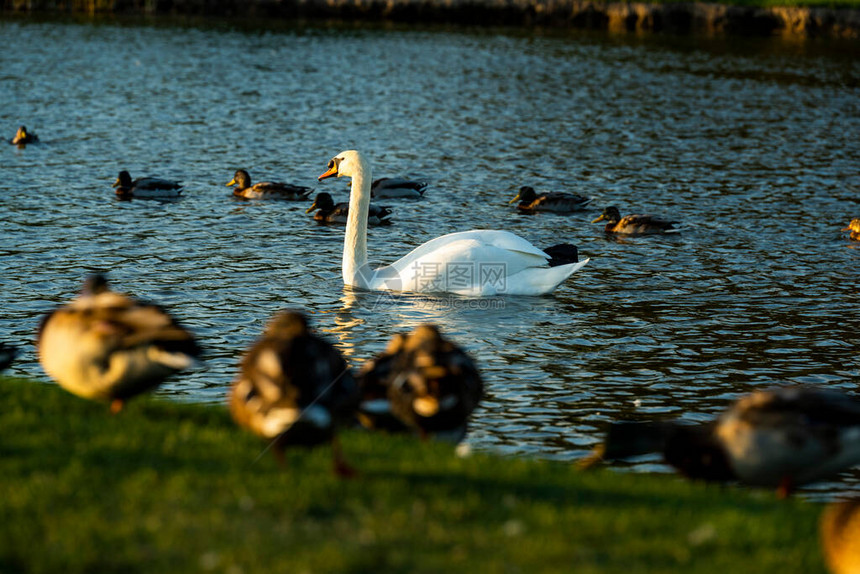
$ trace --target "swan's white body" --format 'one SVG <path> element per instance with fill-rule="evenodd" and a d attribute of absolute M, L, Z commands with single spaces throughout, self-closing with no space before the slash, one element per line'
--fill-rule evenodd
<path fill-rule="evenodd" d="M 512 295 L 540 295 L 550 293 L 562 282 L 587 263 L 588 259 L 579 262 L 552 267 L 548 265 L 550 256 L 519 236 L 506 231 L 476 230 L 453 233 L 436 238 L 418 247 L 390 265 L 375 269 L 369 267 L 367 255 L 367 214 L 370 202 L 371 169 L 369 164 L 358 151 L 344 151 L 329 163 L 329 169 L 320 179 L 336 175 L 352 177 L 349 213 L 346 229 L 343 257 L 343 284 L 363 289 L 414 292 L 445 292 L 471 296 Z"/>

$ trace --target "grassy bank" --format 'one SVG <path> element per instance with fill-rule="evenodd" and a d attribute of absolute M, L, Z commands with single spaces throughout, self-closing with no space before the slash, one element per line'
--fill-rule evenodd
<path fill-rule="evenodd" d="M 156 399 L 139 400 L 118 416 L 110 416 L 106 406 L 81 401 L 52 385 L 0 377 L 0 572 L 370 572 L 711 572 L 823 572 L 815 532 L 819 506 L 798 500 L 778 501 L 770 494 L 691 484 L 671 477 L 652 477 L 605 471 L 584 473 L 564 464 L 481 455 L 458 459 L 447 446 L 353 431 L 344 436 L 345 453 L 361 474 L 353 480 L 339 480 L 331 474 L 328 448 L 289 453 L 287 470 L 279 467 L 268 453 L 258 460 L 263 444 L 234 427 L 223 407 L 178 404 Z"/>

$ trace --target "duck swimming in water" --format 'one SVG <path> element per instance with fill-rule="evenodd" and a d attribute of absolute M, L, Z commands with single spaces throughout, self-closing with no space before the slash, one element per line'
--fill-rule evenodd
<path fill-rule="evenodd" d="M 171 180 L 153 177 L 146 177 L 133 180 L 128 171 L 121 171 L 113 185 L 117 197 L 121 199 L 130 199 L 134 198 L 143 199 L 167 199 L 179 197 L 182 192 L 182 184 Z"/>
<path fill-rule="evenodd" d="M 299 201 L 307 199 L 313 190 L 312 188 L 285 183 L 275 182 L 259 182 L 252 185 L 250 176 L 246 170 L 241 169 L 236 171 L 232 180 L 225 185 L 230 186 L 234 186 L 233 195 L 237 197 L 248 199 L 277 199 Z"/>
<path fill-rule="evenodd" d="M 663 219 L 649 215 L 629 215 L 622 218 L 617 207 L 611 206 L 604 209 L 603 213 L 591 223 L 606 221 L 605 230 L 607 234 L 641 235 L 652 234 L 664 234 L 680 232 L 676 222 Z"/>
<path fill-rule="evenodd" d="M 314 215 L 314 219 L 319 222 L 345 224 L 348 219 L 349 202 L 343 202 L 335 204 L 330 194 L 326 192 L 320 192 L 316 197 L 314 202 L 306 211 L 306 214 L 316 210 Z M 370 204 L 368 211 L 368 225 L 376 226 L 392 224 L 392 222 L 389 218 L 392 214 L 390 207 Z"/>
<path fill-rule="evenodd" d="M 522 186 L 515 198 L 508 203 L 512 204 L 518 201 L 517 209 L 524 212 L 538 212 L 571 213 L 582 210 L 591 202 L 591 198 L 579 195 L 560 192 L 551 192 L 539 194 L 530 186 Z"/>
<path fill-rule="evenodd" d="M 17 129 L 16 134 L 11 140 L 9 140 L 11 144 L 20 146 L 23 145 L 37 142 L 39 139 L 37 135 L 28 131 L 26 127 L 22 125 Z"/>

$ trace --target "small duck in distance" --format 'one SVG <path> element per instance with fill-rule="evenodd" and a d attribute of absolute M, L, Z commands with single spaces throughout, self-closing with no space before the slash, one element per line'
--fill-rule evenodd
<path fill-rule="evenodd" d="M 853 240 L 860 241 L 860 218 L 855 218 L 850 221 L 849 225 L 840 231 L 850 231 L 849 239 Z"/>
<path fill-rule="evenodd" d="M 592 200 L 591 198 L 575 194 L 560 192 L 549 192 L 538 195 L 532 186 L 522 186 L 516 196 L 508 203 L 511 204 L 520 201 L 516 208 L 523 212 L 539 212 L 572 213 L 584 209 Z"/>
<path fill-rule="evenodd" d="M 113 185 L 116 194 L 119 199 L 165 199 L 178 198 L 182 192 L 182 184 L 172 180 L 154 177 L 146 177 L 133 180 L 128 171 L 122 170 Z"/>
<path fill-rule="evenodd" d="M 417 199 L 422 197 L 428 185 L 426 182 L 420 182 L 411 180 L 404 178 L 389 178 L 387 177 L 374 180 L 371 185 L 371 197 L 379 199 L 394 198 L 406 198 Z"/>
<path fill-rule="evenodd" d="M 306 315 L 297 311 L 287 310 L 277 314 L 270 320 L 263 333 L 241 359 L 240 371 L 229 392 L 230 411 L 236 423 L 271 443 L 276 459 L 284 466 L 284 448 L 291 445 L 311 447 L 331 443 L 335 474 L 348 477 L 356 473 L 344 460 L 336 435 L 338 430 L 354 423 L 354 414 L 359 401 L 358 387 L 350 369 L 340 353 L 334 346 L 311 330 Z"/>
<path fill-rule="evenodd" d="M 799 486 L 827 478 L 860 463 L 860 399 L 838 391 L 811 387 L 784 387 L 754 392 L 739 399 L 712 422 L 695 425 L 674 421 L 618 422 L 610 425 L 605 441 L 579 465 L 588 468 L 599 460 L 618 459 L 650 453 L 661 453 L 667 463 L 689 478 L 720 482 L 738 482 L 749 485 L 775 488 L 779 497 L 785 497 Z"/>
<path fill-rule="evenodd" d="M 86 399 L 110 401 L 112 413 L 119 412 L 128 399 L 156 387 L 171 374 L 196 365 L 201 351 L 193 335 L 159 306 L 135 300 L 128 296 L 110 290 L 104 275 L 94 275 L 88 278 L 79 297 L 67 304 L 59 307 L 43 318 L 37 336 L 37 348 L 40 362 L 46 373 L 67 391 Z"/>
<path fill-rule="evenodd" d="M 314 215 L 314 219 L 322 223 L 331 223 L 346 224 L 348 217 L 349 204 L 345 202 L 335 204 L 330 194 L 326 192 L 317 193 L 314 203 L 305 212 L 310 213 L 316 210 Z M 392 214 L 390 207 L 370 204 L 368 212 L 368 225 L 376 226 L 383 225 L 389 225 L 393 222 L 389 218 Z"/>
<path fill-rule="evenodd" d="M 34 133 L 28 132 L 26 126 L 22 125 L 17 129 L 15 136 L 10 140 L 9 140 L 12 145 L 16 145 L 21 146 L 28 144 L 37 142 L 39 140 L 38 136 Z"/>
<path fill-rule="evenodd" d="M 234 174 L 233 179 L 225 185 L 234 187 L 233 196 L 249 199 L 278 199 L 294 201 L 306 200 L 314 189 L 308 187 L 278 182 L 259 182 L 253 185 L 249 173 L 243 169 L 239 169 Z"/>
<path fill-rule="evenodd" d="M 654 216 L 646 215 L 629 215 L 622 218 L 617 207 L 611 206 L 605 208 L 600 216 L 591 222 L 596 223 L 606 220 L 605 231 L 608 234 L 640 235 L 677 233 L 681 230 L 677 227 L 677 222 L 665 220 Z"/>

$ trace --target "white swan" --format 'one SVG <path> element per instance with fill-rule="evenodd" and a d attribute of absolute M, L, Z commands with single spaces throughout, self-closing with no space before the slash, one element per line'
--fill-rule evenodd
<path fill-rule="evenodd" d="M 319 176 L 319 181 L 334 176 L 352 177 L 348 220 L 346 227 L 342 267 L 344 284 L 362 289 L 416 292 L 445 292 L 473 296 L 510 295 L 540 295 L 549 293 L 576 271 L 590 260 L 577 261 L 575 246 L 554 247 L 554 253 L 562 253 L 561 257 L 549 255 L 519 236 L 506 231 L 476 230 L 447 234 L 425 243 L 390 265 L 375 269 L 369 267 L 367 253 L 367 216 L 371 195 L 371 166 L 359 151 L 350 150 L 342 152 L 329 161 L 327 171 Z"/>

